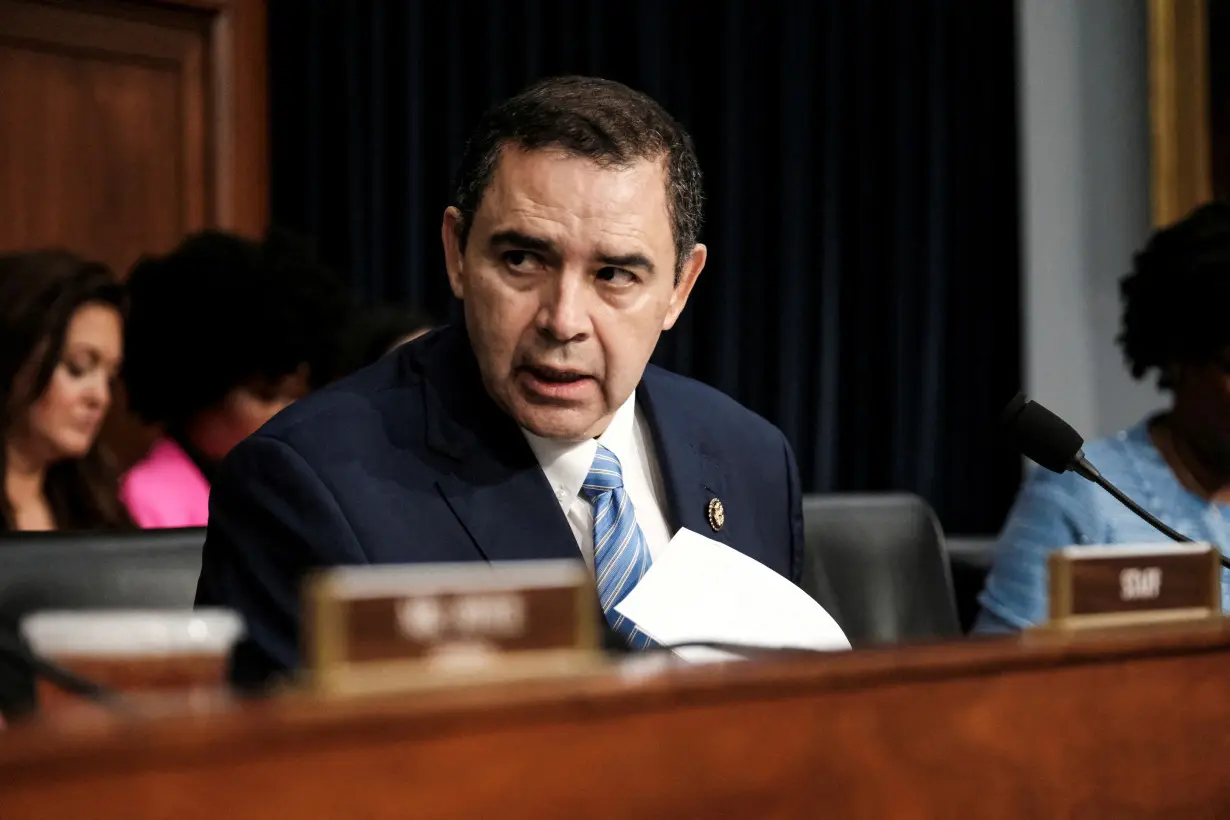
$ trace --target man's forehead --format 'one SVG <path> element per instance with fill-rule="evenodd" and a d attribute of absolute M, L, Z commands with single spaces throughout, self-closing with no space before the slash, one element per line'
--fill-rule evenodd
<path fill-rule="evenodd" d="M 504 206 L 511 199 L 527 198 L 546 206 L 555 205 L 567 207 L 575 212 L 599 215 L 609 211 L 644 214 L 648 218 L 666 217 L 666 177 L 664 164 L 660 161 L 641 159 L 622 164 L 604 163 L 556 149 L 526 150 L 506 146 L 495 169 L 489 193 L 496 193 Z"/>
<path fill-rule="evenodd" d="M 507 149 L 479 206 L 475 226 L 491 240 L 498 236 L 513 234 L 545 240 L 555 250 L 564 253 L 568 247 L 586 254 L 614 257 L 635 253 L 652 259 L 656 267 L 669 268 L 674 257 L 674 241 L 666 199 L 665 178 L 661 164 L 648 159 L 624 166 L 601 165 L 587 158 L 552 150 L 530 151 Z"/>

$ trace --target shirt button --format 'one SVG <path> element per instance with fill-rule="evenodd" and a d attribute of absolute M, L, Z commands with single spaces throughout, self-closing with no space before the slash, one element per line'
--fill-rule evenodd
<path fill-rule="evenodd" d="M 563 488 L 559 488 L 557 492 L 557 496 L 560 501 L 563 501 L 566 497 L 566 492 Z"/>

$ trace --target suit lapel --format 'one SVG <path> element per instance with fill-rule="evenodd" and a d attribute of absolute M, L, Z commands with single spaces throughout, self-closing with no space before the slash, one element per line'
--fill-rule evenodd
<path fill-rule="evenodd" d="M 420 359 L 426 383 L 427 446 L 450 461 L 436 481 L 439 491 L 485 559 L 491 562 L 534 559 L 581 559 L 576 540 L 544 475 L 517 425 L 495 405 L 484 389 L 463 327 L 445 329 L 438 344 L 424 350 Z"/>
<path fill-rule="evenodd" d="M 668 395 L 669 385 L 662 371 L 650 366 L 646 371 L 638 390 L 637 399 L 651 428 L 657 459 L 664 483 L 670 520 L 676 529 L 685 528 L 723 542 L 727 542 L 727 531 L 725 527 L 715 532 L 709 522 L 708 511 L 711 500 L 722 497 L 725 489 L 724 475 L 719 463 L 702 441 L 697 439 L 696 432 L 685 416 L 686 409 Z"/>
<path fill-rule="evenodd" d="M 484 388 L 463 326 L 444 328 L 435 344 L 419 346 L 413 366 L 422 370 L 426 387 L 425 405 L 427 446 L 446 460 L 436 483 L 439 491 L 486 560 L 495 561 L 581 557 L 574 536 L 527 442 L 513 421 L 494 404 Z M 727 527 L 714 532 L 707 517 L 711 499 L 724 497 L 725 481 L 721 465 L 687 419 L 686 408 L 671 398 L 666 374 L 650 365 L 638 388 L 638 401 L 649 424 L 666 495 L 667 517 L 675 529 L 683 527 L 727 543 Z"/>
<path fill-rule="evenodd" d="M 437 483 L 439 490 L 486 560 L 491 562 L 534 559 L 582 559 L 575 538 L 537 463 L 530 469 L 506 470 L 500 465 L 473 463 L 465 470 L 441 477 Z"/>

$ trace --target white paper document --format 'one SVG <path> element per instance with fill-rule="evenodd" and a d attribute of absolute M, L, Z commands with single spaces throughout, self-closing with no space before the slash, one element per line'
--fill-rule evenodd
<path fill-rule="evenodd" d="M 784 577 L 751 558 L 723 544 L 682 528 L 638 583 L 615 608 L 661 645 L 692 643 L 724 643 L 770 648 L 789 648 L 823 650 L 847 650 L 851 645 L 838 624 L 811 596 Z M 676 648 L 675 653 L 694 662 L 735 659 L 740 655 L 708 647 Z"/>

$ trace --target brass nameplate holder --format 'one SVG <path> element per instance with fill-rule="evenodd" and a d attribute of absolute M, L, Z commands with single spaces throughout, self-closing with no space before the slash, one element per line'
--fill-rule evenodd
<path fill-rule="evenodd" d="M 1055 551 L 1049 556 L 1050 619 L 1043 629 L 1066 631 L 1080 629 L 1183 622 L 1221 617 L 1221 566 L 1219 551 L 1208 544 L 1195 544 L 1069 547 Z"/>
<path fill-rule="evenodd" d="M 307 580 L 304 595 L 303 655 L 309 686 L 319 694 L 348 695 L 570 673 L 594 667 L 601 661 L 596 620 L 598 609 L 593 579 L 583 561 L 551 561 L 417 565 L 373 565 L 325 569 Z"/>

